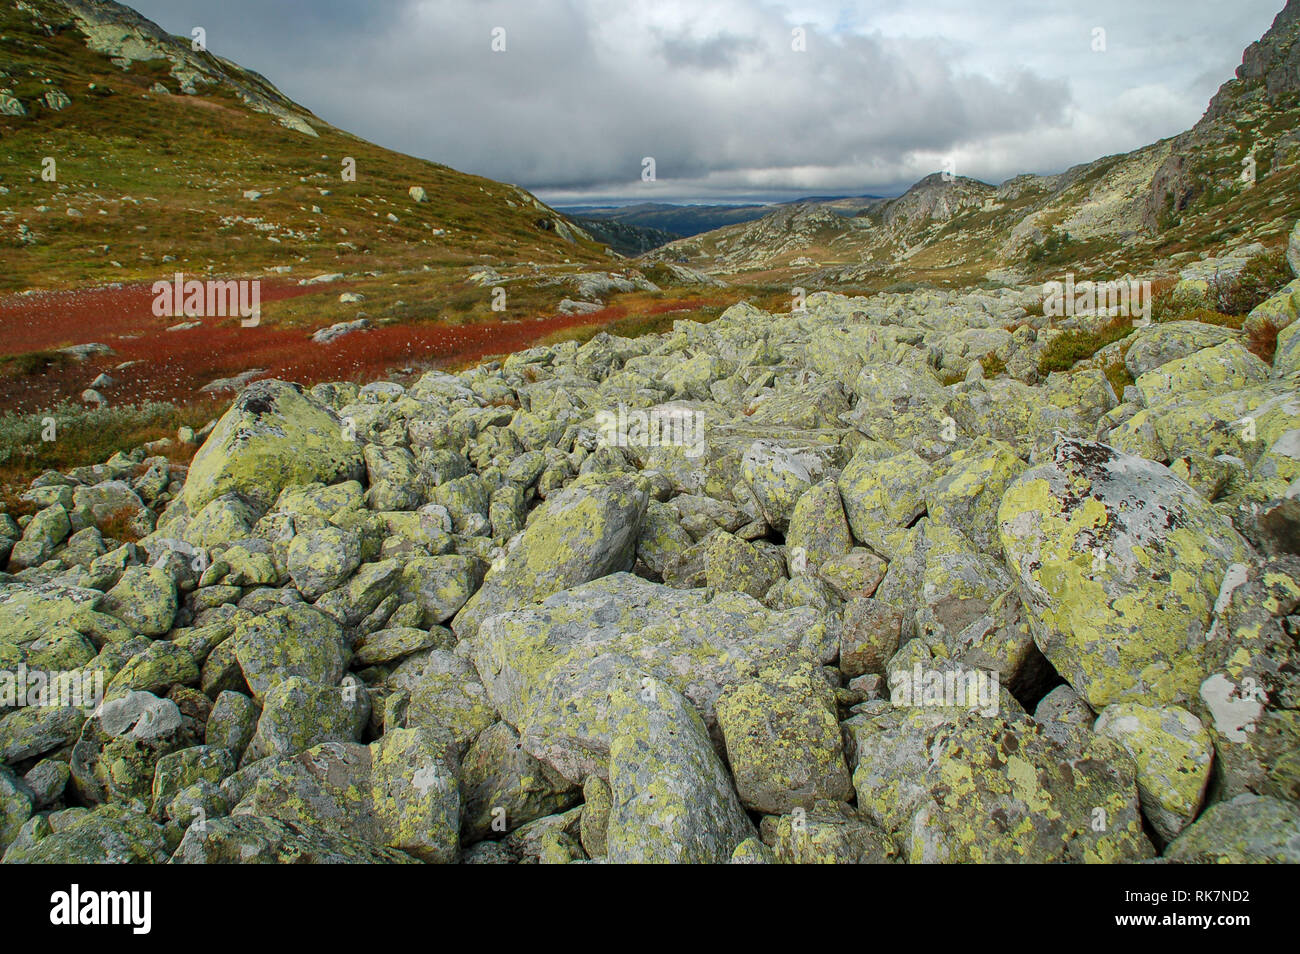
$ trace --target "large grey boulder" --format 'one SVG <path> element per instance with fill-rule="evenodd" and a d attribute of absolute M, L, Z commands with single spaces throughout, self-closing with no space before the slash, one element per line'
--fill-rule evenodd
<path fill-rule="evenodd" d="M 999 510 L 1000 534 L 1007 561 L 1016 578 L 1036 644 L 1061 675 L 1097 710 L 1117 700 L 1149 704 L 1182 704 L 1194 698 L 1210 668 L 1208 639 L 1213 607 L 1228 566 L 1248 560 L 1248 546 L 1224 516 L 1163 466 L 1098 443 L 1068 439 L 1057 443 L 1050 460 L 1022 474 L 1006 492 Z"/>
<path fill-rule="evenodd" d="M 609 688 L 620 672 L 635 669 L 687 695 L 711 727 L 716 723 L 716 701 L 723 688 L 754 674 L 761 665 L 796 653 L 828 663 L 838 652 L 838 636 L 808 607 L 775 613 L 745 594 L 673 589 L 623 573 L 552 595 L 538 606 L 490 617 L 464 647 L 479 673 L 491 702 L 505 720 L 518 729 L 525 749 L 574 783 L 601 769 L 610 744 Z"/>
<path fill-rule="evenodd" d="M 613 727 L 608 768 L 611 797 L 606 835 L 607 858 L 610 863 L 726 863 L 739 843 L 755 834 L 699 715 L 681 694 L 668 687 L 626 673 L 611 687 L 610 716 Z"/>
<path fill-rule="evenodd" d="M 262 615 L 241 620 L 232 636 L 236 658 L 254 697 L 260 702 L 277 684 L 296 676 L 324 686 L 336 686 L 345 672 L 351 654 L 342 628 L 335 620 L 306 604 L 292 604 L 271 610 Z"/>
<path fill-rule="evenodd" d="M 648 493 L 639 481 L 629 476 L 592 474 L 577 478 L 569 487 L 545 502 L 499 564 L 488 573 L 480 588 L 453 620 L 452 628 L 461 639 L 472 637 L 484 620 L 495 613 L 538 601 L 566 588 L 632 567 L 640 522 L 648 502 Z"/>
<path fill-rule="evenodd" d="M 348 438 L 343 422 L 329 409 L 302 391 L 300 386 L 271 379 L 248 385 L 218 422 L 190 466 L 180 501 L 186 513 L 196 514 L 206 503 L 226 493 L 235 493 L 266 511 L 284 488 L 292 484 L 306 484 L 318 481 L 328 484 L 351 479 L 360 479 L 365 473 L 361 444 Z"/>

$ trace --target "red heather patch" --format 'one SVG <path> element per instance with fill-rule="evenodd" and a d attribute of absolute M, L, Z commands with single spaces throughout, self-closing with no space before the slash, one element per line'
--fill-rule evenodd
<path fill-rule="evenodd" d="M 136 285 L 0 296 L 0 337 L 5 354 L 19 354 L 96 341 L 113 347 L 115 354 L 52 368 L 42 375 L 0 377 L 0 410 L 33 411 L 48 407 L 64 396 L 78 402 L 80 394 L 100 372 L 106 372 L 116 383 L 104 393 L 112 406 L 148 400 L 190 401 L 206 383 L 256 368 L 265 369 L 268 376 L 310 384 L 326 381 L 376 378 L 399 366 L 458 362 L 525 349 L 554 331 L 624 318 L 627 309 L 617 305 L 589 315 L 561 316 L 468 325 L 433 323 L 382 326 L 344 336 L 325 346 L 309 340 L 314 328 L 282 328 L 270 323 L 252 328 L 241 327 L 237 318 L 204 320 L 202 327 L 172 333 L 164 329 L 190 319 L 153 317 L 151 286 Z M 337 295 L 342 285 L 322 287 L 262 280 L 262 303 L 313 294 Z M 142 362 L 119 371 L 115 366 L 128 361 Z"/>

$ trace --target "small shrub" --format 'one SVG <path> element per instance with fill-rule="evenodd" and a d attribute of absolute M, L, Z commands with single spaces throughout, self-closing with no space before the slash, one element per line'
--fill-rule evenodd
<path fill-rule="evenodd" d="M 141 538 L 133 527 L 132 523 L 138 512 L 135 508 L 126 507 L 116 511 L 97 523 L 98 528 L 104 537 L 116 540 L 120 543 L 136 543 Z"/>
<path fill-rule="evenodd" d="M 1060 265 L 1071 261 L 1075 256 L 1070 246 L 1073 241 L 1067 232 L 1058 230 L 1052 228 L 1041 243 L 1030 243 L 1025 256 L 1025 262 L 1031 265 Z"/>
<path fill-rule="evenodd" d="M 1052 340 L 1044 350 L 1039 359 L 1039 372 L 1044 375 L 1052 372 L 1069 370 L 1079 361 L 1091 357 L 1104 347 L 1128 336 L 1133 330 L 1132 319 L 1126 316 L 1117 316 L 1095 330 L 1069 330 Z"/>
<path fill-rule="evenodd" d="M 184 407 L 162 402 L 90 408 L 66 402 L 41 412 L 27 414 L 12 412 L 0 413 L 0 483 L 23 482 L 48 469 L 65 471 L 73 467 L 104 462 L 117 452 L 165 437 L 173 437 L 181 423 L 197 428 L 224 410 L 224 402 L 209 398 Z M 192 446 L 173 444 L 167 457 L 184 463 L 196 449 Z M 44 441 L 47 419 L 54 419 L 55 440 Z"/>
<path fill-rule="evenodd" d="M 1122 400 L 1123 392 L 1126 387 L 1135 383 L 1124 362 L 1120 361 L 1110 364 L 1103 370 L 1117 397 Z"/>
<path fill-rule="evenodd" d="M 1290 272 L 1283 253 L 1279 250 L 1252 258 L 1236 277 L 1217 277 L 1210 282 L 1210 300 L 1218 312 L 1229 315 L 1244 315 L 1269 298 L 1290 281 Z"/>
<path fill-rule="evenodd" d="M 1281 329 L 1273 321 L 1263 321 L 1251 327 L 1247 334 L 1247 349 L 1268 364 L 1272 365 L 1276 352 L 1278 335 Z"/>
<path fill-rule="evenodd" d="M 994 352 L 990 352 L 980 359 L 985 376 L 991 378 L 1007 373 L 1007 368 L 1004 360 Z"/>
<path fill-rule="evenodd" d="M 13 355 L 0 356 L 0 370 L 7 374 L 30 376 L 42 375 L 52 368 L 60 368 L 68 363 L 69 356 L 60 352 L 36 351 Z"/>

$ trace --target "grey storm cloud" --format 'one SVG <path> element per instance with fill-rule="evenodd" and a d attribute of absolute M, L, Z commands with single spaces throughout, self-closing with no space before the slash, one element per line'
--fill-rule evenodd
<path fill-rule="evenodd" d="M 660 33 L 658 51 L 666 64 L 672 67 L 691 67 L 701 70 L 722 70 L 730 72 L 738 68 L 742 55 L 755 53 L 761 48 L 755 41 L 738 35 L 721 34 L 703 39 L 696 38 L 687 34 L 665 35 Z"/>
<path fill-rule="evenodd" d="M 836 3 L 807 0 L 796 8 L 746 0 L 630 2 L 604 0 L 137 0 L 133 6 L 178 35 L 203 25 L 211 49 L 265 75 L 289 95 L 329 122 L 391 148 L 527 187 L 553 200 L 714 198 L 895 191 L 950 162 L 963 174 L 996 182 L 1023 171 L 1049 172 L 1175 134 L 1195 122 L 1217 85 L 1230 77 L 1244 46 L 1266 29 L 1282 0 L 1237 0 L 1233 4 L 1104 0 L 1084 6 L 1022 3 L 1017 0 Z M 651 187 L 639 180 L 644 156 L 656 160 L 658 180 Z M 504 29 L 505 51 L 491 49 L 495 28 Z"/>

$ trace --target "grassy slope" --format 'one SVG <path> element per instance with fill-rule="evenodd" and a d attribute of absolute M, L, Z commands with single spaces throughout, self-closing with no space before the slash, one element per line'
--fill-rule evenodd
<path fill-rule="evenodd" d="M 32 26 L 30 17 L 8 4 L 0 6 L 0 60 L 11 79 L 3 80 L 30 109 L 27 117 L 0 117 L 0 183 L 11 191 L 0 202 L 6 211 L 0 291 L 37 287 L 63 287 L 110 281 L 154 280 L 167 267 L 222 274 L 251 274 L 289 264 L 296 275 L 468 265 L 490 258 L 546 262 L 607 260 L 599 245 L 568 243 L 535 223 L 554 214 L 533 207 L 529 197 L 511 187 L 387 150 L 316 121 L 319 139 L 283 127 L 272 116 L 247 109 L 231 91 L 207 88 L 198 97 L 149 92 L 157 81 L 177 90 L 165 60 L 134 64 L 126 72 L 86 47 L 80 31 L 66 21 L 51 38 Z M 59 113 L 44 107 L 38 97 L 54 87 L 70 95 L 73 105 Z M 43 182 L 40 173 L 46 155 L 58 161 L 58 183 Z M 23 221 L 41 238 L 37 245 L 21 246 L 15 232 Z M 342 181 L 342 158 L 356 158 L 357 182 Z M 416 205 L 406 194 L 413 184 L 426 188 L 430 202 Z M 256 203 L 242 198 L 247 189 L 265 193 Z M 69 206 L 83 212 L 83 218 L 68 218 Z M 178 260 L 165 268 L 162 258 L 170 253 Z M 251 218 L 270 225 L 264 232 Z"/>

